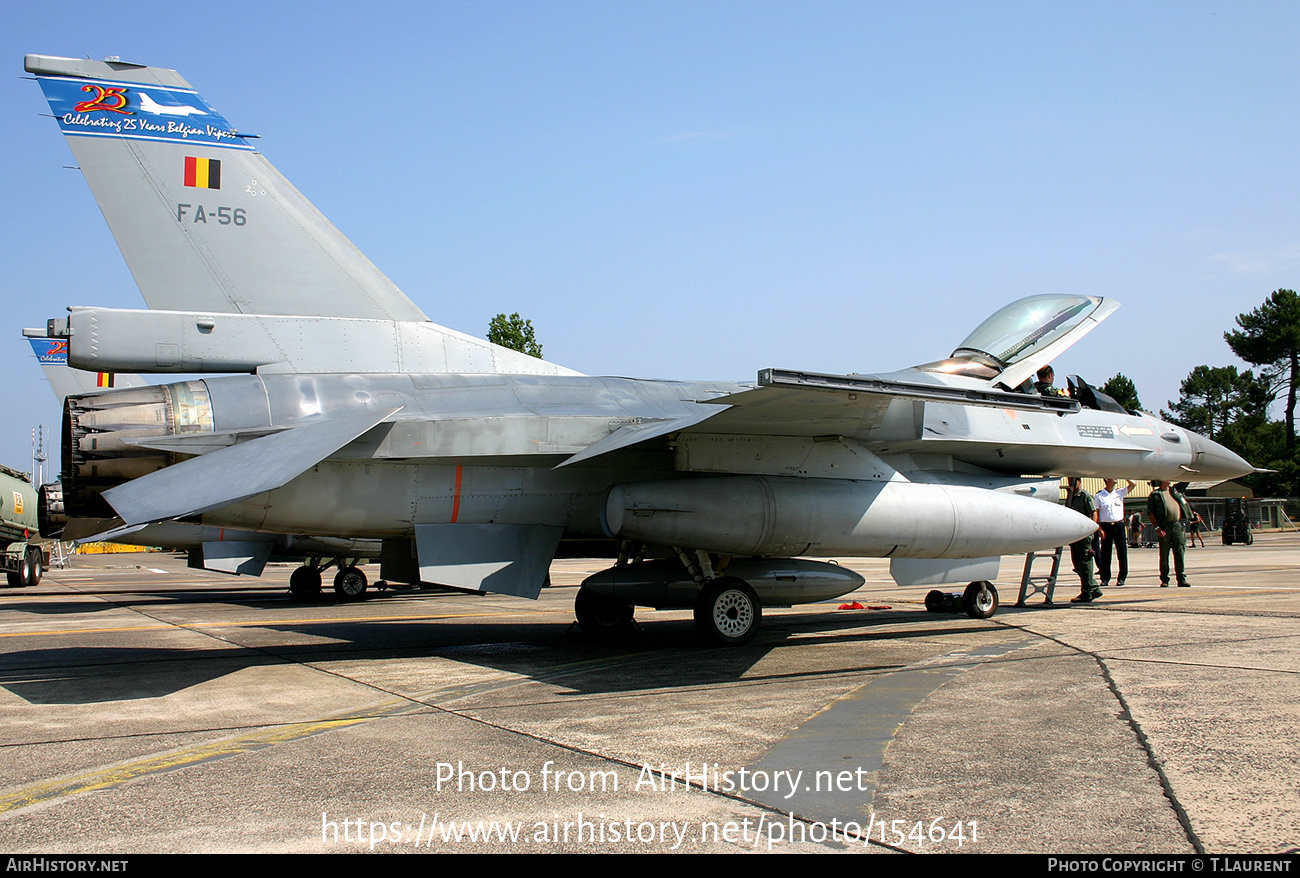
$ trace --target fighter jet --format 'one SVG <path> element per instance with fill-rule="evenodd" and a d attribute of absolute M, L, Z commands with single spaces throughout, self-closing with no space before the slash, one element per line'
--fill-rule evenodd
<path fill-rule="evenodd" d="M 763 608 L 828 599 L 858 588 L 861 576 L 817 557 L 887 556 L 899 584 L 966 582 L 966 611 L 980 618 L 994 613 L 999 556 L 1055 547 L 1085 537 L 1095 525 L 1057 503 L 1059 475 L 1216 480 L 1250 473 L 1250 464 L 1209 440 L 1140 412 L 1129 412 L 1076 378 L 1069 396 L 1035 390 L 1032 375 L 1115 311 L 1116 302 L 1089 295 L 1048 294 L 1021 299 L 993 313 L 946 358 L 890 374 L 834 375 L 770 368 L 755 383 L 656 381 L 588 376 L 436 325 L 349 242 L 242 135 L 172 70 L 32 55 L 25 67 L 36 76 L 149 306 L 147 311 L 80 307 L 28 334 L 67 340 L 71 365 L 88 370 L 209 374 L 213 377 L 70 397 L 65 407 L 62 475 L 68 514 L 132 526 L 179 520 L 262 532 L 379 540 L 382 577 L 536 598 L 551 561 L 568 541 L 603 541 L 615 563 L 584 581 L 574 608 L 583 630 L 614 635 L 631 626 L 634 607 L 693 608 L 700 632 L 719 644 L 743 644 L 758 632 Z M 307 565 L 294 573 L 295 590 L 319 590 L 319 570 Z M 153 106 L 194 107 L 193 119 L 160 121 Z"/>

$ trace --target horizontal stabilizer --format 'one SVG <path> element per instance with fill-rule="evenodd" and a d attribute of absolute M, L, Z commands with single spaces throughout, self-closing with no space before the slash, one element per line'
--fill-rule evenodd
<path fill-rule="evenodd" d="M 75 542 L 79 544 L 83 543 L 120 541 L 129 545 L 135 544 L 125 538 L 141 530 L 143 526 L 126 526 L 120 518 L 100 519 L 74 518 L 69 520 L 67 525 L 59 536 L 61 540 Z"/>
<path fill-rule="evenodd" d="M 128 524 L 144 524 L 212 510 L 279 487 L 399 411 L 400 407 L 322 421 L 227 447 L 158 471 L 105 491 L 103 496 Z"/>
<path fill-rule="evenodd" d="M 190 455 L 200 455 L 267 435 L 280 432 L 282 430 L 262 428 L 257 430 L 217 432 L 205 432 L 139 437 L 127 437 L 122 440 L 125 444 L 135 446 Z"/>
<path fill-rule="evenodd" d="M 563 530 L 560 526 L 492 524 L 416 524 L 415 530 L 421 580 L 459 588 L 505 594 L 536 599 L 545 581 Z"/>

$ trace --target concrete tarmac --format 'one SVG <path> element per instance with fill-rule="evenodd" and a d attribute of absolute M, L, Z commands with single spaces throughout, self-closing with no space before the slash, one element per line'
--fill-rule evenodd
<path fill-rule="evenodd" d="M 924 610 L 924 591 L 894 587 L 881 559 L 841 559 L 869 579 L 861 591 L 830 603 L 766 611 L 761 635 L 744 648 L 702 646 L 688 612 L 638 610 L 639 632 L 624 643 L 594 643 L 571 627 L 575 586 L 606 561 L 559 561 L 539 601 L 428 590 L 373 592 L 366 601 L 294 602 L 285 596 L 291 565 L 272 565 L 260 580 L 192 571 L 166 554 L 78 556 L 33 589 L 0 591 L 0 847 L 14 853 L 452 851 L 934 851 L 1081 853 L 1295 852 L 1300 843 L 1300 534 L 1260 534 L 1253 547 L 1211 545 L 1187 552 L 1192 588 L 1157 588 L 1156 550 L 1132 550 L 1129 583 L 1085 607 L 1067 602 L 1079 590 L 1064 570 L 1053 608 L 1039 594 L 1014 607 L 1023 558 L 1003 559 L 1000 612 L 989 621 Z"/>

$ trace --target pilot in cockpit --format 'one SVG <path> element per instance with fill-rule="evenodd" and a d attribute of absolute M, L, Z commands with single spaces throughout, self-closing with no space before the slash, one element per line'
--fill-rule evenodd
<path fill-rule="evenodd" d="M 1045 365 L 1037 371 L 1034 386 L 1035 390 L 1041 395 L 1048 396 L 1064 396 L 1068 395 L 1065 391 L 1054 386 L 1054 371 L 1051 365 Z"/>

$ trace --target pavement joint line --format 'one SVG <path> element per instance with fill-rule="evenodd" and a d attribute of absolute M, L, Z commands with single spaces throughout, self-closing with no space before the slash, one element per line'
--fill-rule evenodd
<path fill-rule="evenodd" d="M 1149 739 L 1134 715 L 1117 682 L 1112 675 L 1104 658 L 1096 653 L 1071 644 L 1062 639 L 1062 635 L 1055 635 L 1019 628 L 1023 632 L 1053 642 L 1081 656 L 1089 657 L 1096 663 L 1109 690 L 1121 709 L 1121 718 L 1133 733 L 1144 753 L 1149 767 L 1157 774 L 1163 794 L 1197 855 L 1205 855 L 1204 847 L 1193 827 L 1189 816 L 1177 796 Z M 998 622 L 1005 627 L 1017 627 Z"/>
<path fill-rule="evenodd" d="M 1196 854 L 1205 855 L 1204 846 L 1194 828 L 1188 814 L 1176 794 L 1171 783 L 1154 751 L 1154 747 L 1134 715 L 1118 684 L 1113 677 L 1107 664 L 1100 656 L 1089 653 L 1097 663 L 1108 687 L 1122 709 L 1122 719 L 1133 732 L 1146 755 L 1148 765 L 1157 774 L 1162 791 Z"/>
<path fill-rule="evenodd" d="M 1212 663 L 1138 658 L 1119 655 L 1107 655 L 1106 659 L 1112 661 L 1149 664 L 1155 664 L 1184 667 L 1249 671 L 1263 673 L 1272 673 L 1296 676 L 1300 671 L 1280 668 L 1272 668 L 1242 665 L 1216 664 Z"/>

